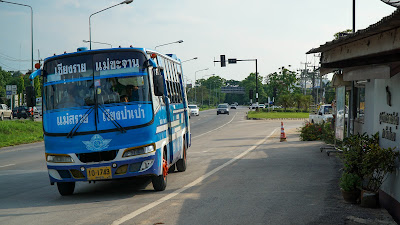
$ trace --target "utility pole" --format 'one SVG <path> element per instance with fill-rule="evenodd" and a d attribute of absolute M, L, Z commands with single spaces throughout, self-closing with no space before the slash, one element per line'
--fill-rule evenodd
<path fill-rule="evenodd" d="M 308 71 L 307 68 L 308 64 L 312 64 L 309 62 L 307 62 L 307 58 L 305 63 L 300 62 L 300 64 L 304 64 L 305 67 L 304 70 L 301 70 L 301 77 L 302 75 L 301 79 L 304 80 L 304 95 L 306 95 L 306 83 L 308 75 Z"/>

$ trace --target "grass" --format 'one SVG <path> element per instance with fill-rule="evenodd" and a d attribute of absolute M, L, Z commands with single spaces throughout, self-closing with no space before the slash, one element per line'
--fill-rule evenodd
<path fill-rule="evenodd" d="M 213 106 L 204 105 L 199 108 L 201 112 L 202 111 L 210 109 L 214 109 L 217 107 Z"/>
<path fill-rule="evenodd" d="M 260 112 L 253 111 L 249 111 L 248 113 L 248 117 L 249 119 L 256 118 L 268 119 L 287 118 L 309 118 L 309 113 L 299 112 L 270 112 L 258 111 Z"/>
<path fill-rule="evenodd" d="M 0 148 L 3 147 L 29 143 L 41 141 L 43 140 L 42 122 L 36 122 L 29 120 L 15 120 L 11 121 L 0 121 Z"/>

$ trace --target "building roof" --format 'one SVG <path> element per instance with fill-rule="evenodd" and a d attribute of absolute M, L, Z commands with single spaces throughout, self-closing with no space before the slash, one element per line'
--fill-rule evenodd
<path fill-rule="evenodd" d="M 399 27 L 400 27 L 400 9 L 398 9 L 390 15 L 385 17 L 378 22 L 369 26 L 368 28 L 360 30 L 354 33 L 352 33 L 333 41 L 327 42 L 319 47 L 310 50 L 305 54 L 324 52 L 342 45 L 350 43 L 370 36 L 383 32 Z"/>
<path fill-rule="evenodd" d="M 383 2 L 390 5 L 395 7 L 399 7 L 400 5 L 400 1 L 398 0 L 380 0 Z"/>

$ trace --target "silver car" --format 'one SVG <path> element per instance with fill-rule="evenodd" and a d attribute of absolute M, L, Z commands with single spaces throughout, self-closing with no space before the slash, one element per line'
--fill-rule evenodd
<path fill-rule="evenodd" d="M 219 104 L 217 108 L 217 115 L 222 114 L 228 114 L 229 116 L 229 105 L 227 104 Z"/>

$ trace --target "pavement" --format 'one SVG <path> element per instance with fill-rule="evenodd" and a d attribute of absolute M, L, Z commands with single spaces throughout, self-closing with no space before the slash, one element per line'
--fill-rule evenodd
<path fill-rule="evenodd" d="M 325 212 L 323 216 L 317 221 L 312 222 L 312 224 L 335 224 L 358 225 L 364 224 L 373 225 L 382 225 L 397 224 L 385 208 L 364 208 L 357 204 L 352 204 L 345 201 L 342 196 L 339 185 L 339 181 L 341 174 L 342 163 L 338 156 L 339 153 L 332 153 L 328 156 L 325 149 L 321 152 L 320 147 L 327 147 L 328 145 L 321 141 L 300 141 L 298 129 L 285 130 L 287 138 L 287 142 L 281 142 L 281 147 L 295 151 L 299 149 L 307 149 L 306 154 L 315 154 L 319 160 L 330 162 L 323 165 L 334 167 L 332 171 L 336 171 L 331 176 L 330 184 L 328 190 L 320 190 L 325 194 L 324 205 L 320 205 L 323 207 Z M 280 133 L 272 137 L 276 140 L 279 140 Z"/>

